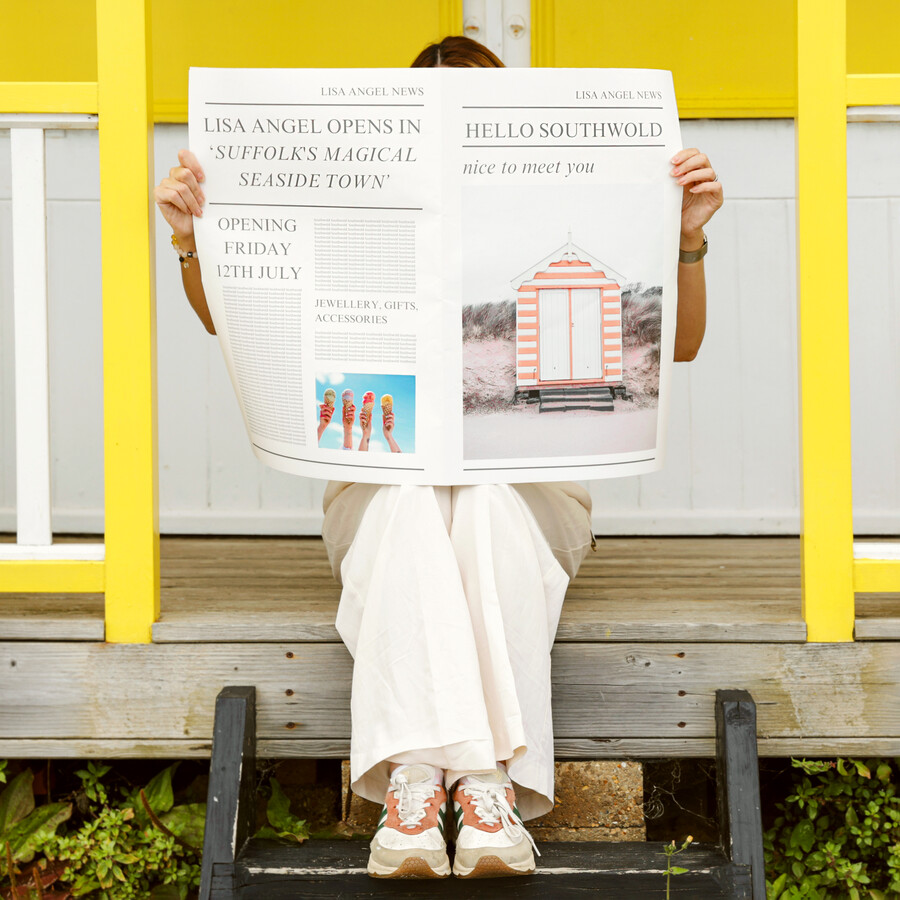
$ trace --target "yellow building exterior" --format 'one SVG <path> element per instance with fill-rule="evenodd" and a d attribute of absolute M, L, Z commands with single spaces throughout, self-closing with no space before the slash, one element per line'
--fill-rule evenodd
<path fill-rule="evenodd" d="M 533 64 L 542 66 L 663 68 L 674 71 L 680 108 L 683 117 L 792 117 L 796 109 L 797 61 L 797 3 L 792 0 L 761 0 L 752 4 L 728 0 L 711 7 L 684 8 L 659 0 L 640 0 L 627 4 L 600 0 L 532 0 Z M 312 0 L 264 0 L 255 4 L 198 0 L 186 5 L 172 0 L 150 0 L 153 117 L 156 122 L 186 122 L 188 66 L 293 67 L 353 67 L 406 66 L 425 43 L 461 30 L 462 0 L 335 0 L 326 4 Z M 44 0 L 38 4 L 5 3 L 3 11 L 4 51 L 0 60 L 0 81 L 96 82 L 97 75 L 96 9 L 94 0 Z M 900 72 L 900 5 L 892 0 L 851 0 L 847 1 L 846 52 L 848 71 L 856 73 Z M 123 27 L 126 2 L 111 10 L 116 29 Z M 825 20 L 824 6 L 815 16 Z"/>
<path fill-rule="evenodd" d="M 406 66 L 422 45 L 455 30 L 462 17 L 462 2 L 332 0 L 330 4 L 277 0 L 250 5 L 199 0 L 188 7 L 170 0 L 47 0 L 40 4 L 7 4 L 3 14 L 4 53 L 0 62 L 0 113 L 97 113 L 99 117 L 102 214 L 106 524 L 106 560 L 0 562 L 3 589 L 15 592 L 106 592 L 106 641 L 146 644 L 159 611 L 159 538 L 157 502 L 154 251 L 150 200 L 152 123 L 185 121 L 188 66 Z M 684 117 L 793 117 L 798 123 L 798 251 L 801 364 L 804 612 L 810 642 L 845 642 L 853 639 L 854 591 L 900 590 L 900 560 L 854 560 L 850 471 L 850 404 L 846 377 L 836 390 L 834 372 L 849 372 L 847 293 L 846 106 L 900 104 L 900 76 L 876 73 L 900 71 L 899 4 L 885 0 L 762 0 L 755 4 L 728 2 L 687 14 L 661 0 L 626 5 L 582 0 L 535 0 L 532 7 L 534 65 L 659 67 L 673 70 Z"/>

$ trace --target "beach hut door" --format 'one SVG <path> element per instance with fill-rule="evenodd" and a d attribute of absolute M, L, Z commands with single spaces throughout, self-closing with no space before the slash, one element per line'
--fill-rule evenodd
<path fill-rule="evenodd" d="M 601 317 L 601 301 L 599 289 L 573 289 L 571 293 L 572 321 L 572 379 L 597 379 L 602 377 L 601 354 L 602 326 Z"/>
<path fill-rule="evenodd" d="M 540 377 L 541 381 L 566 380 L 570 379 L 570 342 L 569 293 L 568 289 L 544 289 L 539 291 L 539 329 L 540 333 L 539 346 Z"/>

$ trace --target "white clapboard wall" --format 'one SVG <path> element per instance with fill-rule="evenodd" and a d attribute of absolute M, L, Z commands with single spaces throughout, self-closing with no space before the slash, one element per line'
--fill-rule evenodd
<path fill-rule="evenodd" d="M 709 228 L 709 321 L 706 339 L 696 362 L 676 366 L 668 462 L 661 474 L 593 483 L 596 531 L 605 534 L 795 533 L 799 527 L 794 212 L 794 141 L 791 121 L 684 122 L 684 141 L 708 152 L 725 187 L 726 204 Z M 217 345 L 196 321 L 181 292 L 179 271 L 164 222 L 157 215 L 160 487 L 161 527 L 168 533 L 308 534 L 318 531 L 323 483 L 269 471 L 253 458 Z M 47 133 L 47 179 L 54 530 L 58 532 L 101 532 L 103 527 L 100 271 L 97 135 L 89 130 Z M 900 124 L 856 124 L 849 126 L 849 183 L 854 487 L 857 533 L 900 533 L 900 191 Z M 9 131 L 0 131 L 0 531 L 15 531 L 15 461 Z M 156 126 L 156 180 L 162 177 L 186 141 L 186 126 Z"/>

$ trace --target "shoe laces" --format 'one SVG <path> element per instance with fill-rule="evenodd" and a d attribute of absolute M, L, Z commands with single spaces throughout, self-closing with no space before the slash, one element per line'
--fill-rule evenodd
<path fill-rule="evenodd" d="M 391 789 L 398 799 L 398 816 L 405 827 L 410 828 L 416 827 L 421 820 L 426 816 L 426 801 L 434 797 L 437 790 L 437 785 L 424 782 L 409 782 L 406 775 L 398 769 L 390 777 Z"/>
<path fill-rule="evenodd" d="M 535 853 L 541 855 L 534 840 L 510 805 L 507 797 L 505 785 L 471 781 L 462 787 L 462 792 L 474 800 L 476 816 L 482 824 L 496 825 L 500 823 L 505 834 L 514 842 L 518 842 L 523 835 L 528 838 Z"/>

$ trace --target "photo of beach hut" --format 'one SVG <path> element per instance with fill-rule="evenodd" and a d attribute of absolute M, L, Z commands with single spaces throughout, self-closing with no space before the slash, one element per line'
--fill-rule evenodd
<path fill-rule="evenodd" d="M 609 266 L 573 243 L 570 231 L 566 243 L 514 279 L 511 286 L 517 291 L 516 328 L 516 399 L 539 400 L 542 411 L 578 409 L 613 409 L 614 395 L 624 396 L 621 287 L 624 278 Z"/>

